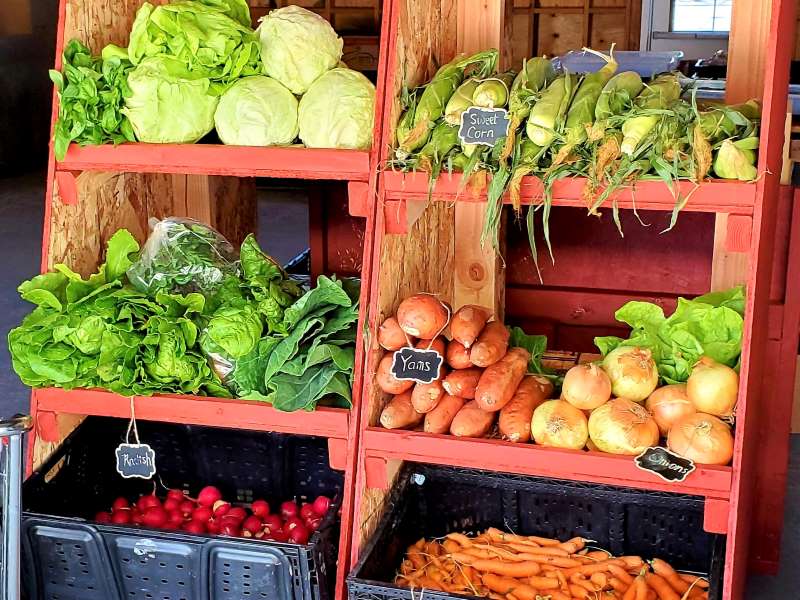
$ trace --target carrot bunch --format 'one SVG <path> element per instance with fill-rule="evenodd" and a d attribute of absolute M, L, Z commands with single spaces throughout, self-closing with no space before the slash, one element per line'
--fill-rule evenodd
<path fill-rule="evenodd" d="M 395 579 L 395 584 L 414 589 L 427 589 L 478 596 L 501 600 L 708 600 L 708 581 L 700 577 L 676 572 L 667 562 L 657 558 L 647 563 L 639 556 L 614 557 L 605 551 L 587 549 L 585 539 L 577 537 L 563 542 L 554 539 L 510 534 L 491 528 L 475 537 L 453 532 L 439 541 L 421 539 L 410 547 Z"/>

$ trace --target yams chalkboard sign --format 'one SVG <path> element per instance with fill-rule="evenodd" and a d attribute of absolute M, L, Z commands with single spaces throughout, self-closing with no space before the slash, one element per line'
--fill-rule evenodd
<path fill-rule="evenodd" d="M 643 470 L 650 471 L 666 481 L 671 482 L 682 482 L 696 468 L 692 460 L 680 456 L 662 447 L 649 447 L 635 458 L 635 462 L 636 466 Z"/>
<path fill-rule="evenodd" d="M 116 455 L 117 463 L 116 468 L 119 474 L 124 478 L 134 478 L 151 479 L 156 472 L 155 459 L 155 453 L 148 444 L 131 444 L 123 443 L 118 446 L 116 450 Z"/>
<path fill-rule="evenodd" d="M 473 106 L 462 112 L 458 136 L 462 143 L 484 145 L 491 147 L 500 139 L 507 136 L 510 122 L 507 111 L 501 108 L 493 109 L 477 107 Z"/>
<path fill-rule="evenodd" d="M 400 380 L 412 380 L 418 383 L 430 383 L 438 378 L 440 369 L 443 363 L 443 357 L 437 351 L 406 347 L 394 352 L 391 372 L 394 377 Z"/>

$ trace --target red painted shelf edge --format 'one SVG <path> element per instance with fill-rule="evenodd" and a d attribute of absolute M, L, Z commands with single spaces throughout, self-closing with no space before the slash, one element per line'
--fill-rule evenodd
<path fill-rule="evenodd" d="M 496 439 L 464 438 L 402 430 L 388 430 L 369 426 L 363 433 L 362 442 L 366 455 L 386 459 L 402 459 L 426 463 L 441 464 L 579 481 L 583 481 L 643 489 L 698 495 L 710 498 L 727 499 L 731 494 L 732 468 L 698 465 L 696 470 L 682 483 L 669 483 L 636 467 L 632 457 L 542 447 L 531 444 L 516 444 Z"/>
<path fill-rule="evenodd" d="M 301 147 L 261 147 L 227 146 L 219 144 L 154 144 L 130 143 L 116 146 L 106 145 L 81 147 L 75 144 L 70 145 L 65 160 L 56 162 L 56 169 L 64 171 L 110 171 L 249 176 L 368 181 L 370 173 L 370 152 L 344 149 L 316 149 Z"/>
<path fill-rule="evenodd" d="M 291 433 L 341 439 L 347 439 L 350 415 L 348 409 L 321 407 L 314 411 L 281 412 L 264 402 L 181 395 L 134 396 L 135 415 L 137 419 L 233 428 Z M 102 390 L 64 390 L 56 388 L 45 388 L 32 391 L 37 412 L 51 412 L 124 418 L 131 418 L 130 398 Z"/>
<path fill-rule="evenodd" d="M 721 180 L 710 180 L 698 186 L 694 182 L 681 180 L 678 185 L 682 196 L 690 195 L 684 211 L 729 213 L 748 216 L 753 214 L 756 194 L 756 183 Z M 637 181 L 634 187 L 623 187 L 612 195 L 622 208 L 631 208 L 635 205 L 638 210 L 672 210 L 676 200 L 664 182 L 653 180 Z M 405 173 L 396 171 L 385 171 L 382 175 L 387 198 L 391 200 L 416 199 L 426 200 L 429 193 L 428 172 Z M 554 183 L 552 192 L 554 204 L 560 206 L 587 207 L 582 195 L 586 179 L 577 177 L 560 180 Z M 485 192 L 477 195 L 466 189 L 459 192 L 461 173 L 450 174 L 441 174 L 434 186 L 433 196 L 450 200 L 457 199 L 464 201 L 486 201 Z M 524 178 L 520 189 L 523 205 L 541 200 L 542 188 L 541 181 L 535 177 L 529 176 Z M 608 198 L 600 210 L 610 208 L 612 200 Z M 509 204 L 510 200 L 507 193 L 504 202 Z"/>

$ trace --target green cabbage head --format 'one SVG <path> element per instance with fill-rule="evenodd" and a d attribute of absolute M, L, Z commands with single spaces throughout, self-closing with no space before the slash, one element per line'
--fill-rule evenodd
<path fill-rule="evenodd" d="M 290 5 L 270 12 L 263 19 L 257 31 L 260 41 L 264 73 L 280 82 L 295 94 L 304 94 L 314 81 L 338 64 L 343 54 L 343 41 L 336 33 L 328 21 L 317 14 L 301 7 Z"/>
<path fill-rule="evenodd" d="M 349 69 L 336 68 L 321 76 L 301 99 L 299 106 L 299 137 L 305 145 L 312 148 L 332 148 L 367 149 L 371 146 L 373 127 L 375 96 L 375 87 L 363 74 Z"/>
<path fill-rule="evenodd" d="M 214 114 L 220 98 L 212 92 L 210 80 L 188 70 L 183 62 L 170 56 L 163 55 L 144 59 L 128 76 L 128 84 L 132 94 L 126 99 L 123 111 L 130 121 L 137 139 L 142 142 L 153 143 L 195 143 L 214 128 Z"/>
<path fill-rule="evenodd" d="M 215 114 L 215 124 L 218 135 L 223 143 L 246 146 L 265 146 L 290 144 L 298 135 L 298 103 L 294 95 L 280 83 L 268 76 L 253 76 L 239 80 L 225 92 L 221 98 Z"/>

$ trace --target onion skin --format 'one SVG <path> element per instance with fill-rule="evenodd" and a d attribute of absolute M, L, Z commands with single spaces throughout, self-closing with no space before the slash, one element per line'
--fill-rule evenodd
<path fill-rule="evenodd" d="M 722 417 L 728 417 L 733 415 L 738 395 L 739 378 L 737 373 L 729 367 L 715 361 L 710 357 L 702 356 L 695 365 L 687 381 L 687 395 L 699 412 Z"/>
<path fill-rule="evenodd" d="M 642 402 L 656 389 L 659 379 L 658 371 L 650 350 L 634 346 L 619 346 L 604 357 L 602 364 L 603 368 L 610 378 L 612 385 L 612 394 L 617 397 L 626 398 L 635 402 Z"/>
<path fill-rule="evenodd" d="M 607 374 L 595 363 L 576 365 L 567 371 L 562 387 L 562 398 L 577 408 L 584 410 L 592 410 L 606 403 L 611 398 L 611 381 Z"/>
<path fill-rule="evenodd" d="M 720 419 L 712 415 L 701 413 L 697 413 L 683 418 L 674 424 L 670 431 L 667 442 L 668 449 L 699 464 L 720 465 L 728 465 L 733 457 L 734 445 L 734 439 L 729 426 Z"/>
<path fill-rule="evenodd" d="M 628 455 L 638 455 L 647 448 L 658 445 L 660 435 L 658 426 L 653 418 L 642 405 L 625 398 L 615 398 L 593 411 L 589 419 L 588 425 L 590 437 L 595 446 L 601 451 L 613 454 Z"/>
<path fill-rule="evenodd" d="M 687 387 L 685 384 L 673 384 L 658 388 L 648 397 L 645 406 L 652 415 L 658 426 L 662 436 L 667 436 L 672 425 L 681 418 L 696 413 L 697 409 L 689 399 L 686 391 Z"/>
<path fill-rule="evenodd" d="M 531 426 L 531 434 L 536 443 L 545 446 L 572 449 L 583 449 L 588 441 L 588 427 L 586 417 L 582 411 L 563 400 L 549 400 L 537 407 L 533 414 Z"/>

